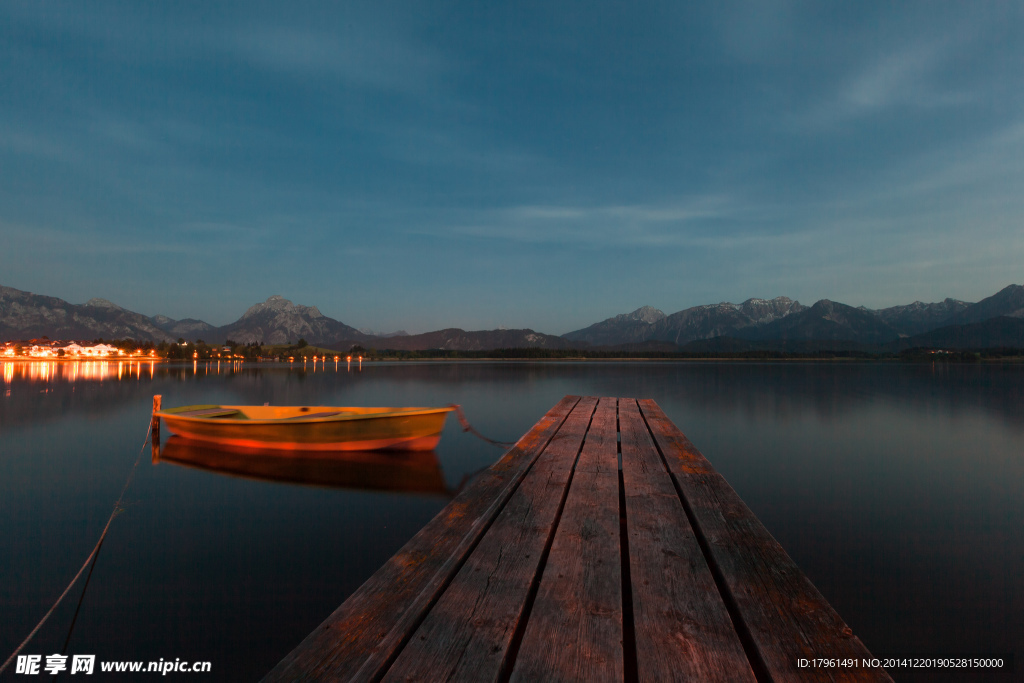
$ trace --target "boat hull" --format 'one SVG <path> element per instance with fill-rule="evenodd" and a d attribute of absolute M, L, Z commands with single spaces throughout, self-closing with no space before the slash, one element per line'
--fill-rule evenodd
<path fill-rule="evenodd" d="M 451 408 L 356 408 L 216 406 L 226 411 L 238 411 L 238 417 L 205 417 L 182 414 L 195 406 L 157 412 L 171 432 L 188 439 L 229 447 L 286 451 L 346 451 L 391 450 L 411 451 L 432 450 L 439 442 L 446 417 Z"/>

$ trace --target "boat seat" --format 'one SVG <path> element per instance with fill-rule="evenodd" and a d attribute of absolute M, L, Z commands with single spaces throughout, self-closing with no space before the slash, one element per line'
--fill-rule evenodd
<path fill-rule="evenodd" d="M 306 413 L 299 415 L 282 419 L 290 420 L 312 418 L 319 418 L 345 414 L 347 411 L 332 411 L 328 412 Z"/>
<path fill-rule="evenodd" d="M 203 417 L 225 417 L 239 414 L 240 411 L 235 409 L 215 408 L 208 408 L 196 410 L 179 412 L 175 413 L 176 416 Z"/>

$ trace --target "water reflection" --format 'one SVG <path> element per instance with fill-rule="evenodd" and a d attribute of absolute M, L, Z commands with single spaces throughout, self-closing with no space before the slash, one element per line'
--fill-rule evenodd
<path fill-rule="evenodd" d="M 144 376 L 153 379 L 155 372 L 156 361 L 109 361 L 105 360 L 67 361 L 8 361 L 3 363 L 3 371 L 4 383 L 9 385 L 16 381 L 45 382 L 66 382 L 140 379 Z"/>
<path fill-rule="evenodd" d="M 153 441 L 152 464 L 167 463 L 251 479 L 338 488 L 387 491 L 450 496 L 437 455 L 434 451 L 406 452 L 359 451 L 332 452 L 314 451 L 294 451 L 283 455 L 255 449 L 226 449 L 185 439 L 175 435 L 161 445 L 158 440 Z"/>
<path fill-rule="evenodd" d="M 138 392 L 134 385 L 172 380 L 198 392 L 192 403 L 210 402 L 208 380 L 229 380 L 232 396 L 223 400 L 241 404 L 296 403 L 295 395 L 302 394 L 304 403 L 330 405 L 355 399 L 338 397 L 338 392 L 351 389 L 346 380 L 386 382 L 398 397 L 410 386 L 459 387 L 467 384 L 489 388 L 500 396 L 511 386 L 541 384 L 555 390 L 529 409 L 540 415 L 564 394 L 644 396 L 699 412 L 738 413 L 751 420 L 770 419 L 783 424 L 810 412 L 825 420 L 834 420 L 885 401 L 923 411 L 943 410 L 951 414 L 972 414 L 979 410 L 998 415 L 1016 430 L 1024 432 L 1024 368 L 991 364 L 751 364 L 675 362 L 641 364 L 619 363 L 564 363 L 392 362 L 367 364 L 365 373 L 358 355 L 306 361 L 261 363 L 234 361 L 175 362 L 138 360 L 28 361 L 3 361 L 4 392 L 0 407 L 0 426 L 49 419 L 70 410 L 107 411 Z M 525 422 L 509 438 L 517 435 L 533 423 Z M 445 391 L 444 400 L 450 403 L 453 395 Z M 391 396 L 384 401 L 404 400 Z M 293 383 L 309 384 L 300 389 Z"/>
<path fill-rule="evenodd" d="M 473 426 L 492 438 L 511 440 L 524 433 L 565 394 L 652 397 L 708 457 L 842 616 L 874 653 L 1019 653 L 1024 637 L 1024 458 L 1024 365 L 852 363 L 848 364 L 419 362 L 359 363 L 343 355 L 323 363 L 233 363 L 155 362 L 125 360 L 118 380 L 117 359 L 80 362 L 76 382 L 71 360 L 32 369 L 31 361 L 0 361 L 5 379 L 0 404 L 0 576 L 11 579 L 0 583 L 0 644 L 10 652 L 28 633 L 91 548 L 143 440 L 155 393 L 168 405 L 217 404 L 242 405 L 465 405 Z M 166 440 L 159 465 L 140 468 L 129 492 L 134 505 L 118 520 L 96 569 L 69 652 L 93 652 L 106 660 L 157 659 L 172 653 L 210 661 L 237 680 L 258 680 L 442 509 L 448 500 L 439 482 L 442 469 L 451 490 L 501 454 L 450 423 L 436 455 L 442 465 L 392 471 L 364 464 L 373 477 L 353 474 L 360 466 L 319 461 L 304 464 L 223 451 L 203 457 L 208 446 L 175 451 L 178 440 Z M 60 652 L 76 603 L 66 599 L 31 645 L 36 653 Z M 404 477 L 427 491 L 389 494 Z M 310 477 L 308 472 L 333 468 L 343 473 Z"/>
<path fill-rule="evenodd" d="M 147 360 L 14 360 L 2 362 L 4 383 L 9 385 L 17 381 L 43 382 L 58 381 L 67 382 L 120 380 L 148 378 L 154 379 L 159 365 L 161 372 L 172 372 L 183 377 L 186 366 L 165 361 Z M 238 361 L 203 361 L 193 360 L 190 375 L 218 375 L 257 370 L 255 364 Z M 317 357 L 301 364 L 293 363 L 274 364 L 270 367 L 306 372 L 311 366 L 312 372 L 326 372 L 330 368 L 325 357 Z M 335 373 L 341 372 L 336 356 L 333 369 Z M 351 364 L 344 370 L 351 372 Z M 361 357 L 358 369 L 362 370 Z"/>

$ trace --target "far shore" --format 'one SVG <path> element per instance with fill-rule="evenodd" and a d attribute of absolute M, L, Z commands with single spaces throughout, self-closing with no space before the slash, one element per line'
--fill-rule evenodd
<path fill-rule="evenodd" d="M 495 362 L 510 363 L 559 363 L 563 362 L 584 363 L 589 362 L 610 363 L 623 362 L 662 363 L 683 362 L 706 363 L 724 362 L 737 363 L 930 363 L 938 362 L 947 363 L 1024 363 L 1024 355 L 962 357 L 959 353 L 953 357 L 938 355 L 930 357 L 870 356 L 714 356 L 596 357 L 576 356 L 554 357 L 504 357 L 500 356 L 462 357 L 434 356 L 404 357 L 362 357 L 361 363 L 411 363 L 424 362 L 469 363 Z M 51 358 L 18 356 L 11 357 L 1 356 L 0 363 L 67 363 L 100 362 L 175 364 L 197 363 L 202 364 L 222 363 L 227 364 L 297 366 L 312 365 L 314 361 L 264 359 L 260 360 L 222 359 L 172 359 L 144 356 Z M 343 357 L 337 361 L 332 358 L 318 357 L 316 363 L 338 364 L 359 363 L 355 357 L 349 362 Z"/>

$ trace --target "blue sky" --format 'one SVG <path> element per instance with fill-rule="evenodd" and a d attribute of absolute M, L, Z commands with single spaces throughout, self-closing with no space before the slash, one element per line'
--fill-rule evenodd
<path fill-rule="evenodd" d="M 821 297 L 876 308 L 919 300 L 980 299 L 1024 278 L 1024 10 L 1020 3 L 909 3 L 681 2 L 381 3 L 3 3 L 0 11 L 0 284 L 80 302 L 97 295 L 139 312 L 225 324 L 274 293 L 319 309 L 348 324 L 377 331 L 525 327 L 560 334 L 647 304 L 670 313 L 693 305 L 785 295 L 809 304 Z"/>

